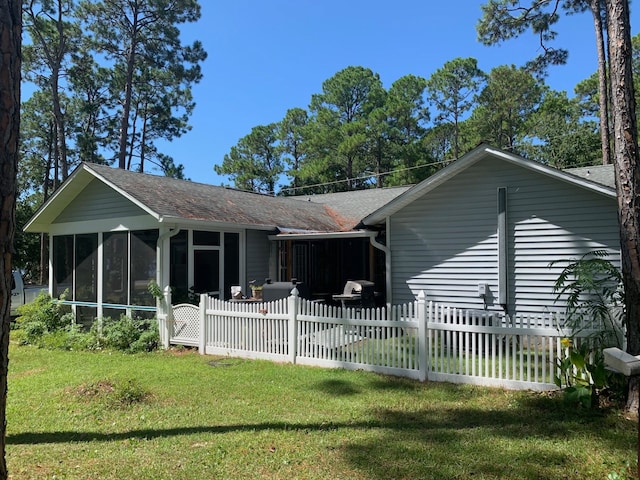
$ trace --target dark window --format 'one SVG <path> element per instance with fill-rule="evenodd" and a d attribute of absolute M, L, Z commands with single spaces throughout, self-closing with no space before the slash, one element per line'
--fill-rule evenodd
<path fill-rule="evenodd" d="M 96 302 L 97 298 L 97 256 L 98 238 L 97 234 L 84 234 L 75 236 L 75 293 L 74 300 L 79 301 Z"/>
<path fill-rule="evenodd" d="M 184 303 L 188 301 L 188 242 L 187 231 L 182 231 L 170 238 L 170 284 L 172 291 L 172 304 Z"/>
<path fill-rule="evenodd" d="M 156 278 L 156 246 L 158 238 L 158 230 L 146 230 L 144 231 L 135 231 L 131 232 L 131 283 L 130 304 L 137 305 L 154 306 L 155 300 L 149 291 L 149 283 Z"/>
<path fill-rule="evenodd" d="M 54 236 L 53 241 L 53 295 L 57 298 L 68 290 L 69 296 L 72 294 L 73 282 L 73 246 L 74 240 L 72 235 L 67 235 L 63 236 Z"/>
<path fill-rule="evenodd" d="M 113 304 L 127 304 L 128 282 L 128 232 L 111 232 L 104 234 L 103 249 L 104 255 L 103 260 L 104 264 L 103 281 L 103 302 Z"/>
<path fill-rule="evenodd" d="M 197 231 L 193 231 L 193 244 L 200 246 L 220 246 L 220 232 Z"/>
<path fill-rule="evenodd" d="M 220 252 L 216 250 L 194 250 L 194 293 L 207 293 L 218 294 L 220 287 L 219 279 L 220 275 L 220 267 L 219 260 Z"/>
<path fill-rule="evenodd" d="M 231 298 L 231 285 L 239 285 L 240 278 L 239 265 L 239 254 L 240 250 L 238 233 L 224 233 L 224 290 L 220 296 L 221 298 L 226 299 Z"/>

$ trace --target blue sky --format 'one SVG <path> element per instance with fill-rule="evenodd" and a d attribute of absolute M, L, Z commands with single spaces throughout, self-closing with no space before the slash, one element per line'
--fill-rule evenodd
<path fill-rule="evenodd" d="M 192 130 L 179 139 L 158 146 L 185 167 L 185 175 L 192 180 L 216 185 L 231 183 L 228 178 L 218 176 L 213 168 L 235 144 L 255 126 L 280 121 L 288 109 L 296 107 L 307 108 L 312 95 L 322 91 L 322 83 L 347 66 L 363 66 L 379 74 L 385 88 L 404 75 L 413 74 L 427 78 L 446 62 L 457 57 L 475 57 L 484 72 L 505 64 L 520 66 L 540 52 L 537 40 L 533 35 L 526 35 L 498 46 L 486 47 L 477 41 L 475 26 L 481 14 L 481 0 L 397 0 L 393 2 L 377 0 L 201 0 L 202 16 L 198 22 L 183 27 L 183 41 L 188 42 L 201 40 L 209 56 L 203 65 L 203 79 L 193 90 L 197 108 L 191 118 Z M 557 26 L 559 34 L 555 44 L 570 50 L 568 65 L 552 67 L 546 83 L 553 89 L 566 91 L 572 96 L 575 84 L 591 75 L 598 68 L 591 14 L 564 17 Z M 632 14 L 632 32 L 636 34 L 639 20 Z"/>

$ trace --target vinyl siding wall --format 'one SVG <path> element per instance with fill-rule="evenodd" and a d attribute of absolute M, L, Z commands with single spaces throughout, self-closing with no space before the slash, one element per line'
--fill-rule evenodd
<path fill-rule="evenodd" d="M 271 243 L 268 238 L 270 232 L 254 230 L 246 230 L 246 273 L 247 283 L 255 279 L 257 284 L 263 284 L 265 279 L 269 277 L 269 267 Z M 248 289 L 248 284 L 242 286 L 244 294 L 251 293 Z"/>
<path fill-rule="evenodd" d="M 93 179 L 87 186 L 69 206 L 63 210 L 53 223 L 64 223 L 103 220 L 115 218 L 132 217 L 144 215 L 148 215 L 147 213 L 127 199 L 97 179 Z"/>
<path fill-rule="evenodd" d="M 501 187 L 507 187 L 507 207 L 508 309 L 510 313 L 540 312 L 564 307 L 554 301 L 553 284 L 566 262 L 550 267 L 550 262 L 578 258 L 588 251 L 605 248 L 611 252 L 610 259 L 619 265 L 619 244 L 616 200 L 497 159 L 486 159 L 475 164 L 393 215 L 390 220 L 390 244 L 392 251 L 392 274 L 393 304 L 413 300 L 420 290 L 424 290 L 428 299 L 467 309 L 484 309 L 483 299 L 478 295 L 478 285 L 483 283 L 488 285 L 487 309 L 503 311 L 498 302 L 497 190 Z"/>

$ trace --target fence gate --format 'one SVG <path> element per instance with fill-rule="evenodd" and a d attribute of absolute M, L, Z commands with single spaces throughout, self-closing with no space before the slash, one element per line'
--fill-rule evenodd
<path fill-rule="evenodd" d="M 199 346 L 199 320 L 200 310 L 198 306 L 190 304 L 180 304 L 173 307 L 171 325 L 171 332 L 169 343 L 174 344 L 192 346 Z"/>

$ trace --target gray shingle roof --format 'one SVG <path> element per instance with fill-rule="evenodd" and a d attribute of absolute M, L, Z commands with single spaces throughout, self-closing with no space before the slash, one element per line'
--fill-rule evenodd
<path fill-rule="evenodd" d="M 342 220 L 338 213 L 323 205 L 311 202 L 304 202 L 288 197 L 274 197 L 222 187 L 152 175 L 139 173 L 95 164 L 84 164 L 90 170 L 160 216 L 200 221 L 267 227 L 282 227 L 324 232 L 339 231 L 352 228 L 354 224 Z"/>
<path fill-rule="evenodd" d="M 615 189 L 615 180 L 614 165 L 596 165 L 594 166 L 584 167 L 565 169 L 566 172 L 591 181 L 610 187 Z"/>
<path fill-rule="evenodd" d="M 339 213 L 341 217 L 356 225 L 363 219 L 412 187 L 410 186 L 398 186 L 400 187 L 375 188 L 364 190 L 293 197 L 324 205 Z"/>

